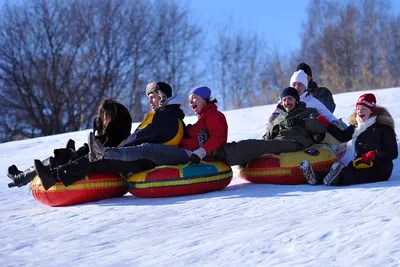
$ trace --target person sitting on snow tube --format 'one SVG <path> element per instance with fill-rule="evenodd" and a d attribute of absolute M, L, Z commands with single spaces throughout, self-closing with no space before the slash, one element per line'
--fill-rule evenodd
<path fill-rule="evenodd" d="M 91 161 L 105 159 L 127 161 L 135 161 L 141 159 L 145 159 L 150 160 L 158 166 L 165 165 L 174 165 L 186 163 L 197 164 L 208 155 L 212 158 L 212 152 L 220 147 L 227 142 L 228 131 L 228 127 L 225 115 L 218 110 L 216 105 L 217 99 L 211 99 L 211 89 L 205 86 L 193 88 L 189 93 L 189 104 L 191 108 L 198 117 L 197 122 L 193 125 L 188 125 L 185 129 L 185 134 L 178 148 L 176 147 L 153 143 L 147 143 L 140 146 L 121 148 L 108 148 L 101 145 L 92 138 L 90 138 L 89 147 L 97 159 Z"/>
<path fill-rule="evenodd" d="M 106 146 L 115 147 L 121 144 L 130 134 L 132 123 L 131 115 L 125 106 L 111 99 L 106 99 L 100 103 L 97 114 L 93 122 L 93 132 L 96 134 L 94 138 Z M 66 148 L 54 149 L 54 157 L 50 157 L 41 162 L 46 166 L 56 167 L 77 159 L 88 154 L 89 150 L 88 146 L 86 143 L 76 151 L 75 148 L 75 143 L 71 138 L 67 143 Z M 8 177 L 13 181 L 7 186 L 12 187 L 16 186 L 21 187 L 31 182 L 37 174 L 35 168 L 33 167 L 21 172 L 14 164 L 8 168 Z"/>
<path fill-rule="evenodd" d="M 217 159 L 226 163 L 230 166 L 237 165 L 241 165 L 246 163 L 253 159 L 258 158 L 264 154 L 269 154 L 298 151 L 306 148 L 323 139 L 326 129 L 322 123 L 315 118 L 319 115 L 316 109 L 312 108 L 307 108 L 305 103 L 300 101 L 299 93 L 294 87 L 287 87 L 282 92 L 280 96 L 282 105 L 285 110 L 272 122 L 268 132 L 264 135 L 263 140 L 252 139 L 229 143 L 226 144 L 216 151 L 215 155 Z"/>
<path fill-rule="evenodd" d="M 322 182 L 326 185 L 334 185 L 338 186 L 365 183 L 371 183 L 381 181 L 386 181 L 390 178 L 393 168 L 393 160 L 398 157 L 398 149 L 394 127 L 394 120 L 388 111 L 382 107 L 376 106 L 376 99 L 374 94 L 362 94 L 358 99 L 356 105 L 356 109 L 349 118 L 349 122 L 350 126 L 343 130 L 329 123 L 325 117 L 321 116 L 317 118 L 327 127 L 328 131 L 337 139 L 342 142 L 352 141 L 354 156 L 353 160 L 345 167 L 342 163 L 337 162 L 332 165 L 330 171 L 323 179 L 315 175 L 310 164 L 306 163 L 308 170 L 305 177 L 309 184 L 317 184 Z"/>
<path fill-rule="evenodd" d="M 317 98 L 318 100 L 326 106 L 328 110 L 334 113 L 336 106 L 332 94 L 328 88 L 324 87 L 319 87 L 317 83 L 313 80 L 311 67 L 307 64 L 303 62 L 296 67 L 295 71 L 302 70 L 304 71 L 307 76 L 307 82 L 308 80 L 307 88 L 308 94 L 311 93 L 313 97 Z"/>
<path fill-rule="evenodd" d="M 338 126 L 341 124 L 338 120 L 328 108 L 320 101 L 311 94 L 307 89 L 308 80 L 307 75 L 302 69 L 299 70 L 294 72 L 290 80 L 290 86 L 294 88 L 298 91 L 300 97 L 300 101 L 305 103 L 307 108 L 315 108 L 319 114 L 325 116 L 330 122 Z M 278 115 L 285 112 L 285 110 L 280 99 L 274 111 L 270 116 L 268 120 L 264 134 L 267 133 L 271 123 Z"/>
<path fill-rule="evenodd" d="M 116 151 L 124 151 L 129 148 L 141 148 L 142 144 L 149 143 L 163 144 L 167 147 L 171 147 L 178 146 L 183 137 L 184 131 L 184 124 L 183 120 L 185 115 L 183 111 L 180 107 L 180 101 L 178 97 L 172 95 L 172 89 L 169 84 L 162 82 L 154 82 L 147 85 L 146 90 L 150 106 L 152 110 L 145 116 L 141 123 L 137 128 Z M 132 172 L 137 172 L 153 168 L 156 166 L 154 162 L 145 159 L 141 159 L 135 163 L 119 160 L 107 160 L 95 162 L 90 162 L 97 160 L 97 154 L 93 153 L 93 148 L 87 157 L 82 157 L 77 160 L 68 163 L 57 168 L 50 168 L 45 166 L 39 161 L 35 159 L 35 166 L 43 185 L 46 190 L 55 184 L 56 182 L 61 181 L 66 186 L 70 185 L 89 174 L 96 173 L 117 173 L 126 174 Z M 91 138 L 89 142 L 89 150 L 95 140 L 91 132 Z M 103 145 L 99 142 L 95 143 L 99 145 Z"/>
<path fill-rule="evenodd" d="M 187 127 L 183 138 L 180 143 L 179 147 L 170 146 L 163 144 L 151 143 L 147 143 L 137 146 L 116 148 L 104 147 L 90 135 L 89 140 L 89 147 L 94 156 L 90 159 L 92 162 L 87 161 L 81 164 L 76 164 L 72 163 L 60 167 L 58 171 L 52 175 L 52 180 L 60 180 L 65 183 L 65 176 L 84 176 L 92 173 L 101 172 L 121 172 L 127 176 L 128 174 L 135 173 L 162 165 L 174 165 L 186 163 L 197 164 L 208 155 L 207 154 L 211 155 L 213 151 L 227 142 L 228 128 L 224 114 L 217 110 L 216 100 L 211 98 L 211 90 L 207 87 L 196 87 L 189 92 L 189 103 L 191 108 L 198 116 L 198 121 L 194 124 Z M 44 170 L 43 176 L 52 172 Z"/>

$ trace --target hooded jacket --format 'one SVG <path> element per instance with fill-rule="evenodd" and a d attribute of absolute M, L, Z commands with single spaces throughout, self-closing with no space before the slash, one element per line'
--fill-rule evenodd
<path fill-rule="evenodd" d="M 319 115 L 316 109 L 312 108 L 307 108 L 305 102 L 299 102 L 296 107 L 292 111 L 288 112 L 285 111 L 276 117 L 276 118 L 271 124 L 266 135 L 265 134 L 264 139 L 271 140 L 271 139 L 284 140 L 292 140 L 297 142 L 304 148 L 311 146 L 314 142 L 313 135 L 318 135 L 326 133 L 326 129 L 322 123 L 315 118 Z M 305 123 L 300 123 L 293 125 L 288 122 L 293 119 L 304 122 Z"/>
<path fill-rule="evenodd" d="M 316 109 L 319 114 L 325 116 L 328 120 L 331 123 L 336 121 L 339 126 L 339 123 L 337 119 L 327 107 L 320 101 L 312 95 L 305 91 L 300 97 L 300 101 L 305 103 L 307 108 L 312 108 Z M 284 108 L 281 104 L 281 100 L 279 99 L 277 103 L 277 105 L 275 109 L 268 119 L 265 130 L 263 134 L 264 135 L 267 133 L 270 127 L 271 123 L 272 122 L 281 114 L 285 112 Z"/>
<path fill-rule="evenodd" d="M 188 150 L 193 151 L 201 147 L 205 149 L 207 155 L 220 147 L 227 142 L 228 132 L 228 127 L 226 119 L 224 114 L 217 110 L 217 106 L 213 103 L 211 103 L 204 106 L 199 115 L 196 123 L 191 126 L 187 127 L 185 136 L 180 143 L 180 147 Z"/>
<path fill-rule="evenodd" d="M 316 98 L 326 106 L 328 110 L 332 113 L 335 111 L 336 105 L 333 98 L 332 94 L 328 88 L 324 87 L 319 87 L 317 83 L 313 80 L 311 80 L 308 84 L 308 91 Z"/>
<path fill-rule="evenodd" d="M 354 147 L 355 151 L 355 158 L 360 157 L 367 152 L 372 150 L 376 150 L 376 157 L 374 161 L 375 165 L 385 168 L 393 168 L 393 163 L 392 161 L 398 157 L 398 149 L 394 124 L 394 120 L 386 109 L 382 107 L 376 107 L 372 116 L 376 115 L 376 121 L 356 138 Z M 352 140 L 354 131 L 357 126 L 356 115 L 356 110 L 349 118 L 348 122 L 350 124 L 346 129 L 342 130 L 331 124 L 327 128 L 329 132 L 337 139 L 342 142 L 347 142 Z"/>
<path fill-rule="evenodd" d="M 179 104 L 175 104 L 179 101 L 172 101 L 177 99 L 168 99 L 169 104 L 164 107 L 161 107 L 154 111 L 149 112 L 144 118 L 141 123 L 137 128 L 127 139 L 123 144 L 122 147 L 133 146 L 139 145 L 145 143 L 154 143 L 174 146 L 178 146 L 183 137 L 184 129 L 184 124 L 183 120 L 185 115 Z"/>

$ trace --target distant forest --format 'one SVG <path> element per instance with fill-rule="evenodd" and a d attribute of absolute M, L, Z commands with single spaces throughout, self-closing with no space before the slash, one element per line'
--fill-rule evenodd
<path fill-rule="evenodd" d="M 400 86 L 400 14 L 394 14 L 390 0 L 353 0 L 345 1 L 311 0 L 303 23 L 300 50 L 285 54 L 258 35 L 248 31 L 244 32 L 228 26 L 222 27 L 215 38 L 208 38 L 207 33 L 192 18 L 191 11 L 179 1 L 155 0 L 89 0 L 31 0 L 14 3 L 7 3 L 0 8 L 0 112 L 3 118 L 0 122 L 0 142 L 56 134 L 90 128 L 100 102 L 103 98 L 114 98 L 128 107 L 134 120 L 139 122 L 147 110 L 145 91 L 146 84 L 155 81 L 164 81 L 171 84 L 175 94 L 181 95 L 185 103 L 187 93 L 192 87 L 202 84 L 210 86 L 218 96 L 220 108 L 224 110 L 269 104 L 276 101 L 281 89 L 288 86 L 290 77 L 298 63 L 305 62 L 311 66 L 314 80 L 334 93 Z"/>

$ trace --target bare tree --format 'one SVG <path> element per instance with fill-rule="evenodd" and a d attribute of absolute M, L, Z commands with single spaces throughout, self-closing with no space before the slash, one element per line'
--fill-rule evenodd
<path fill-rule="evenodd" d="M 215 74 L 218 78 L 223 101 L 223 108 L 237 108 L 246 107 L 260 102 L 259 99 L 262 93 L 260 89 L 261 83 L 261 74 L 262 70 L 265 66 L 262 65 L 267 54 L 266 46 L 264 42 L 258 35 L 254 34 L 246 35 L 240 32 L 231 33 L 222 29 L 219 33 L 212 59 L 216 72 Z"/>
<path fill-rule="evenodd" d="M 157 63 L 154 68 L 153 76 L 160 80 L 164 80 L 170 83 L 173 87 L 176 94 L 187 92 L 198 81 L 200 70 L 198 62 L 202 51 L 203 41 L 203 37 L 201 29 L 189 19 L 191 17 L 187 8 L 180 6 L 175 1 L 157 1 L 155 7 L 155 16 L 153 22 L 156 26 L 156 34 L 158 38 L 156 44 L 158 44 L 157 50 L 158 54 Z"/>
<path fill-rule="evenodd" d="M 275 47 L 272 53 L 272 55 L 267 58 L 264 63 L 261 75 L 261 89 L 262 94 L 259 100 L 258 105 L 271 103 L 274 103 L 278 100 L 281 90 L 286 87 L 289 86 L 290 78 L 294 70 L 289 62 L 293 62 L 289 59 L 294 57 L 285 55 L 280 53 L 277 47 Z"/>
<path fill-rule="evenodd" d="M 116 82 L 119 78 L 122 55 L 118 47 L 122 34 L 118 29 L 121 22 L 112 18 L 121 17 L 119 13 L 122 2 L 118 1 L 107 2 L 97 1 L 88 2 L 80 1 L 52 1 L 36 0 L 24 5 L 7 5 L 2 9 L 0 23 L 0 79 L 2 86 L 0 94 L 2 107 L 9 109 L 10 118 L 18 120 L 20 124 L 24 125 L 18 135 L 29 137 L 40 135 L 47 135 L 86 128 L 90 125 L 98 104 L 105 95 L 118 96 L 121 86 Z"/>

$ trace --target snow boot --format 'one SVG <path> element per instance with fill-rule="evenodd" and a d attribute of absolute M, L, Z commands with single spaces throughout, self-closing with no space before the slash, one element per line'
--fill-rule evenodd
<path fill-rule="evenodd" d="M 55 164 L 52 164 L 51 167 L 53 168 L 66 164 L 71 161 L 79 157 L 77 152 L 74 150 L 70 148 L 59 148 L 61 149 L 56 149 L 53 151 Z"/>
<path fill-rule="evenodd" d="M 307 160 L 302 160 L 300 164 L 300 169 L 308 183 L 308 184 L 313 185 L 317 184 L 317 180 L 318 181 L 312 166 L 310 162 Z"/>
<path fill-rule="evenodd" d="M 69 139 L 66 145 L 66 149 L 70 149 L 74 151 L 76 151 L 75 146 L 75 141 L 71 139 Z"/>
<path fill-rule="evenodd" d="M 88 158 L 89 156 L 89 161 L 92 162 L 102 159 L 103 159 L 106 149 L 97 139 L 96 141 L 94 134 L 91 132 L 90 131 L 88 141 L 89 151 Z"/>
<path fill-rule="evenodd" d="M 65 169 L 58 169 L 57 172 L 57 176 L 58 180 L 60 180 L 66 187 L 69 186 L 78 181 L 81 180 L 81 177 L 72 175 L 71 174 L 69 171 L 64 168 Z"/>
<path fill-rule="evenodd" d="M 36 171 L 34 167 L 32 167 L 16 175 L 9 176 L 12 181 L 12 183 L 9 183 L 8 186 L 9 188 L 17 186 L 20 187 L 24 186 L 31 182 L 36 176 Z"/>
<path fill-rule="evenodd" d="M 34 164 L 36 171 L 37 175 L 38 175 L 42 182 L 42 184 L 45 190 L 47 190 L 56 184 L 58 180 L 57 177 L 56 172 L 49 167 L 44 165 L 43 164 L 40 160 L 34 160 Z"/>
<path fill-rule="evenodd" d="M 343 164 L 339 162 L 335 162 L 331 167 L 328 173 L 323 180 L 323 183 L 328 186 L 335 185 L 337 185 L 339 181 L 339 174 L 344 167 L 344 165 Z"/>
<path fill-rule="evenodd" d="M 20 187 L 24 186 L 31 182 L 35 178 L 37 174 L 35 169 L 33 166 L 23 171 L 18 170 L 18 168 L 14 165 L 13 165 L 8 168 L 8 172 L 7 176 L 13 181 L 7 185 L 9 188 L 17 186 Z M 52 167 L 55 163 L 53 157 L 50 157 L 42 161 L 43 166 L 48 166 Z"/>
<path fill-rule="evenodd" d="M 21 173 L 23 172 L 19 170 L 16 166 L 17 165 L 12 165 L 8 167 L 8 172 L 7 176 L 11 179 L 13 179 L 12 177 Z"/>

